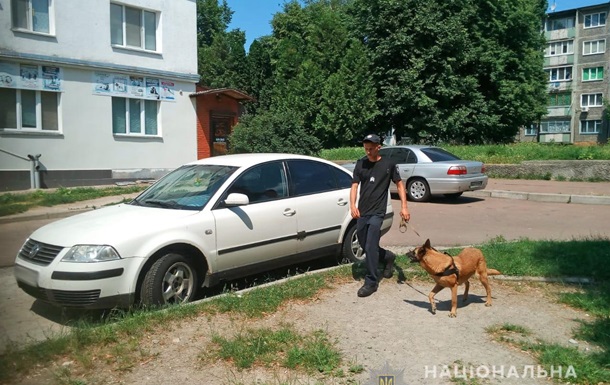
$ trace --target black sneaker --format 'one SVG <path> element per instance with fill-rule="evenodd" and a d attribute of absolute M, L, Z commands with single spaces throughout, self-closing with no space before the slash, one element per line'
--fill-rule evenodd
<path fill-rule="evenodd" d="M 357 293 L 358 297 L 365 297 L 369 296 L 375 292 L 377 291 L 377 286 L 369 285 L 365 284 L 359 289 Z"/>
<path fill-rule="evenodd" d="M 383 273 L 383 277 L 386 278 L 392 278 L 393 274 L 393 272 L 394 262 L 396 258 L 395 254 L 390 251 L 386 251 L 386 255 L 385 258 L 386 264 Z"/>

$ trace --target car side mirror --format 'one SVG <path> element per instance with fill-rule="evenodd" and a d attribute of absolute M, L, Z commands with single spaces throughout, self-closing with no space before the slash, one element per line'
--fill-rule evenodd
<path fill-rule="evenodd" d="M 247 195 L 240 193 L 230 193 L 224 201 L 224 205 L 228 207 L 239 206 L 248 205 L 249 203 L 249 199 Z"/>

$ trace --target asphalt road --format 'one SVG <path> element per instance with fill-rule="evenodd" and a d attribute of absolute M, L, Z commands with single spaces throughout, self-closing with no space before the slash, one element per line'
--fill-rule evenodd
<path fill-rule="evenodd" d="M 478 244 L 499 237 L 508 241 L 523 238 L 551 240 L 565 240 L 598 237 L 610 238 L 608 223 L 610 216 L 610 205 L 595 205 L 537 202 L 533 201 L 480 197 L 466 193 L 460 199 L 453 201 L 439 198 L 427 203 L 408 202 L 412 217 L 406 233 L 399 232 L 399 219 L 397 215 L 391 231 L 382 238 L 382 245 L 399 251 L 424 243 L 428 237 L 434 246 L 460 246 Z M 37 228 L 56 219 L 44 219 L 0 225 L 0 267 L 0 300 L 0 352 L 5 350 L 10 341 L 21 342 L 44 339 L 47 335 L 60 332 L 83 316 L 82 312 L 74 311 L 69 312 L 54 308 L 25 294 L 15 284 L 12 265 L 16 254 L 28 235 Z M 399 210 L 399 201 L 394 198 L 395 211 Z M 93 313 L 93 317 L 100 316 Z"/>

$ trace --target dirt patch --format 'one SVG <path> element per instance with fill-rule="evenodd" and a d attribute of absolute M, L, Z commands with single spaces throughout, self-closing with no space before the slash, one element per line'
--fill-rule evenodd
<path fill-rule="evenodd" d="M 433 285 L 432 281 L 397 283 L 395 279 L 382 282 L 378 292 L 367 298 L 358 298 L 355 294 L 362 283 L 351 281 L 339 284 L 308 302 L 291 302 L 277 312 L 255 320 L 230 315 L 202 316 L 150 333 L 137 345 L 142 357 L 138 362 L 118 363 L 111 359 L 93 361 L 86 375 L 86 384 L 114 384 L 149 385 L 173 383 L 210 384 L 373 384 L 372 373 L 393 374 L 397 376 L 396 384 L 451 384 L 446 371 L 449 366 L 453 374 L 454 363 L 460 363 L 468 370 L 504 368 L 504 378 L 497 375 L 486 379 L 477 379 L 477 384 L 550 384 L 549 379 L 536 377 L 536 361 L 528 353 L 495 341 L 486 328 L 507 323 L 530 329 L 533 338 L 586 350 L 590 348 L 586 343 L 573 341 L 573 332 L 581 320 L 589 320 L 588 315 L 555 302 L 552 294 L 560 289 L 560 285 L 507 283 L 492 278 L 493 307 L 484 307 L 484 288 L 476 281 L 472 281 L 469 302 L 459 304 L 456 318 L 449 318 L 450 290 L 445 290 L 438 294 L 437 315 L 430 314 L 427 294 Z M 301 332 L 325 331 L 336 343 L 343 355 L 345 377 L 336 378 L 287 370 L 279 367 L 261 367 L 240 371 L 229 362 L 204 363 L 201 359 L 214 333 L 229 336 L 251 328 L 276 327 L 288 323 Z M 31 372 L 20 384 L 52 383 L 49 369 Z M 526 367 L 534 366 L 534 377 L 521 377 Z M 349 373 L 349 368 L 359 364 L 365 369 L 359 373 Z M 57 367 L 71 368 L 71 362 L 58 362 Z M 511 377 L 506 377 L 510 370 L 516 370 Z M 73 378 L 79 378 L 78 373 L 72 373 Z"/>

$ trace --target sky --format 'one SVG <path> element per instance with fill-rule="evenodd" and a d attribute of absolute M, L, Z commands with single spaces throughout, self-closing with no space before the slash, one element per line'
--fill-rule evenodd
<path fill-rule="evenodd" d="M 270 23 L 275 13 L 282 11 L 285 0 L 227 0 L 230 9 L 234 11 L 231 24 L 228 29 L 230 30 L 238 28 L 246 33 L 246 41 L 245 48 L 248 50 L 253 40 L 261 36 L 270 35 L 272 31 Z M 550 6 L 555 4 L 555 12 L 608 2 L 608 0 L 547 0 Z M 549 6 L 549 12 L 551 11 Z"/>

